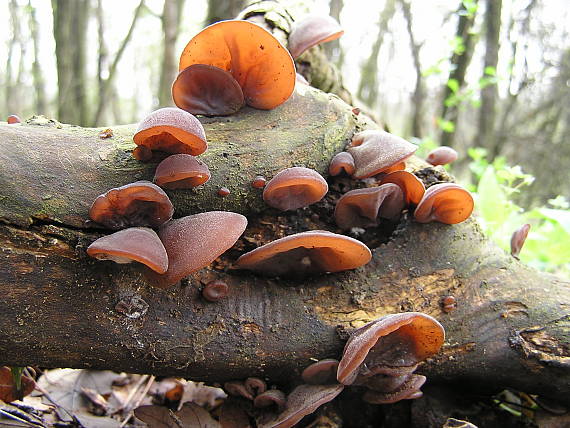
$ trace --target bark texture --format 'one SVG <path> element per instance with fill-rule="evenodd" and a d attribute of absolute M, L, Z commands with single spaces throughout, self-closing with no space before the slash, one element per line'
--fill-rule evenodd
<path fill-rule="evenodd" d="M 285 214 L 263 206 L 260 193 L 248 184 L 257 173 L 269 178 L 285 166 L 306 165 L 324 173 L 333 154 L 341 150 L 354 132 L 372 125 L 336 97 L 302 86 L 288 102 L 271 112 L 245 109 L 235 116 L 203 120 L 211 146 L 202 158 L 212 170 L 212 180 L 197 191 L 171 191 L 176 217 L 200 211 L 223 209 L 246 213 L 250 225 L 235 247 L 211 265 L 166 291 L 149 286 L 140 268 L 92 260 L 85 255 L 85 247 L 105 232 L 86 222 L 88 207 L 95 196 L 108 188 L 151 177 L 154 165 L 141 164 L 131 158 L 133 126 L 114 128 L 115 136 L 107 141 L 97 137 L 98 129 L 85 129 L 37 119 L 23 125 L 0 125 L 1 252 L 0 273 L 0 361 L 4 364 L 101 368 L 179 376 L 212 382 L 257 375 L 282 383 L 296 382 L 298 372 L 315 358 L 340 357 L 347 331 L 385 314 L 413 310 L 432 314 L 444 324 L 448 335 L 442 352 L 419 369 L 434 381 L 472 383 L 487 391 L 508 386 L 569 401 L 570 393 L 570 282 L 530 270 L 486 241 L 474 219 L 455 226 L 417 224 L 405 216 L 395 230 L 381 226 L 372 232 L 373 261 L 351 272 L 292 280 L 266 278 L 233 269 L 230 263 L 239 255 L 261 243 L 302 230 L 324 228 L 336 230 L 329 217 L 333 209 L 330 199 L 304 210 Z M 213 278 L 224 279 L 231 287 L 230 295 L 218 304 L 206 303 L 199 294 L 203 284 Z M 440 300 L 450 294 L 458 300 L 458 308 L 449 314 L 441 312 Z M 224 199 L 215 194 L 219 186 L 231 187 L 231 196 Z M 436 169 L 422 169 L 420 176 L 442 178 Z"/>

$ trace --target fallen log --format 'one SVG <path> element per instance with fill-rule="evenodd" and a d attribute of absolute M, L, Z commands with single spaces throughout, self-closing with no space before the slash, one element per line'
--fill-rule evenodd
<path fill-rule="evenodd" d="M 85 129 L 35 117 L 22 125 L 0 125 L 0 237 L 2 252 L 0 267 L 0 363 L 5 365 L 90 368 L 180 376 L 212 383 L 258 375 L 276 382 L 288 383 L 315 358 L 340 357 L 348 331 L 385 314 L 406 311 L 422 311 L 435 317 L 446 327 L 447 339 L 441 353 L 417 369 L 432 381 L 477 385 L 487 392 L 508 387 L 556 398 L 570 404 L 570 282 L 527 268 L 486 240 L 475 218 L 459 225 L 419 224 L 406 216 L 395 226 L 382 226 L 367 233 L 367 244 L 372 247 L 373 260 L 364 267 L 349 272 L 292 280 L 262 277 L 232 268 L 232 262 L 242 253 L 275 238 L 309 229 L 337 230 L 331 218 L 335 193 L 350 180 L 330 181 L 331 197 L 308 208 L 285 214 L 264 206 L 260 191 L 249 184 L 258 173 L 269 178 L 285 166 L 309 166 L 326 175 L 329 159 L 344 147 L 355 132 L 374 125 L 336 97 L 302 86 L 288 102 L 272 111 L 243 110 L 228 119 L 202 119 L 211 148 L 200 158 L 209 165 L 213 179 L 198 190 L 169 191 L 177 217 L 208 210 L 232 210 L 248 216 L 249 227 L 235 246 L 212 265 L 193 274 L 179 285 L 163 291 L 149 285 L 140 268 L 93 260 L 84 254 L 87 244 L 109 232 L 88 221 L 87 211 L 94 197 L 112 187 L 152 177 L 155 164 L 142 164 L 131 157 L 133 126 L 112 127 L 113 138 L 99 138 L 100 129 Z M 230 285 L 230 296 L 217 303 L 205 302 L 199 291 L 210 279 L 222 279 Z M 442 178 L 440 169 L 426 168 L 416 159 L 411 166 L 420 176 Z M 443 313 L 441 299 L 452 294 L 458 303 L 455 312 Z M 231 195 L 225 199 L 216 194 L 220 186 L 230 187 Z"/>

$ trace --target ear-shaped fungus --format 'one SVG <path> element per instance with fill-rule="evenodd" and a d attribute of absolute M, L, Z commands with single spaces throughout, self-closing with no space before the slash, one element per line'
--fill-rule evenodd
<path fill-rule="evenodd" d="M 445 333 L 443 328 L 439 322 L 426 314 L 414 312 L 387 315 L 369 323 L 353 332 L 346 344 L 337 372 L 337 380 L 346 385 L 365 383 L 369 377 L 378 374 L 393 376 L 400 376 L 413 371 L 418 363 L 438 352 L 444 341 Z"/>
<path fill-rule="evenodd" d="M 180 71 L 172 87 L 172 97 L 175 104 L 180 108 L 195 115 L 220 116 L 230 115 L 241 109 L 244 104 L 244 98 L 242 90 L 238 83 L 231 74 L 227 71 L 211 65 L 199 64 L 194 64 Z"/>
<path fill-rule="evenodd" d="M 133 156 L 137 159 L 143 161 L 151 160 L 153 151 L 159 151 L 174 154 L 182 153 L 196 156 L 204 152 L 207 148 L 205 132 L 203 127 L 196 117 L 189 113 L 181 109 L 172 107 L 166 107 L 157 110 L 151 113 L 141 122 L 133 139 L 137 147 L 133 152 Z"/>
<path fill-rule="evenodd" d="M 263 192 L 263 200 L 269 205 L 273 207 L 284 211 L 291 210 L 307 206 L 322 199 L 328 190 L 328 184 L 320 174 L 314 170 L 302 167 L 292 167 L 281 171 L 272 178 L 266 185 Z"/>
<path fill-rule="evenodd" d="M 314 15 L 309 15 L 294 23 L 288 41 L 288 47 L 291 54 L 294 59 L 300 56 L 303 52 L 312 47 L 319 44 L 335 40 L 342 36 L 344 32 L 337 21 L 332 16 Z"/>
<path fill-rule="evenodd" d="M 215 280 L 207 283 L 202 291 L 202 295 L 207 301 L 212 302 L 216 302 L 227 296 L 229 292 L 229 286 L 224 282 L 219 280 Z"/>
<path fill-rule="evenodd" d="M 307 384 L 327 384 L 336 383 L 336 374 L 338 367 L 339 361 L 335 359 L 323 359 L 308 366 L 304 369 L 301 375 L 303 381 Z"/>
<path fill-rule="evenodd" d="M 344 194 L 337 202 L 334 213 L 335 220 L 337 224 L 341 229 L 346 230 L 355 227 L 365 228 L 378 225 L 378 217 L 385 218 L 391 220 L 397 220 L 405 206 L 403 193 L 399 186 L 389 183 L 378 187 L 365 188 L 352 190 Z"/>
<path fill-rule="evenodd" d="M 303 417 L 312 413 L 320 406 L 334 399 L 345 387 L 340 384 L 332 385 L 301 385 L 295 388 L 287 397 L 286 409 L 274 419 L 270 422 L 258 424 L 259 428 L 290 428 L 300 421 Z"/>
<path fill-rule="evenodd" d="M 471 215 L 474 205 L 473 199 L 469 191 L 458 185 L 453 183 L 443 183 L 431 186 L 426 192 L 416 208 L 414 214 L 415 220 L 421 223 L 426 223 L 436 221 L 447 224 L 456 224 L 464 221 Z"/>
<path fill-rule="evenodd" d="M 179 70 L 183 70 L 193 64 L 204 64 L 218 67 L 231 73 L 242 89 L 246 104 L 259 109 L 272 109 L 286 101 L 293 92 L 295 85 L 295 68 L 293 60 L 288 52 L 274 36 L 261 27 L 248 21 L 230 20 L 216 23 L 207 27 L 190 40 L 181 55 L 180 59 Z"/>
<path fill-rule="evenodd" d="M 159 187 L 147 181 L 139 181 L 111 189 L 104 194 L 98 196 L 93 203 L 89 211 L 89 217 L 94 221 L 112 229 L 119 229 L 139 226 L 156 228 L 171 219 L 174 211 L 173 205 L 165 192 Z"/>
<path fill-rule="evenodd" d="M 9 115 L 7 118 L 7 123 L 10 124 L 14 124 L 21 123 L 21 120 L 19 116 L 15 115 Z"/>
<path fill-rule="evenodd" d="M 425 192 L 425 187 L 422 181 L 413 174 L 406 171 L 394 171 L 383 176 L 379 182 L 380 186 L 388 183 L 392 183 L 398 185 L 404 193 L 404 200 L 406 205 L 416 205 L 419 203 Z"/>
<path fill-rule="evenodd" d="M 157 234 L 151 228 L 136 227 L 138 228 L 128 228 L 100 238 L 93 242 L 87 249 L 87 254 L 92 257 L 102 260 L 111 260 L 117 263 L 129 263 L 134 261 L 142 263 L 158 273 L 165 273 L 168 268 L 168 257 L 165 249 Z"/>
<path fill-rule="evenodd" d="M 354 160 L 351 154 L 347 152 L 340 152 L 334 156 L 330 163 L 329 168 L 329 173 L 332 177 L 338 175 L 344 170 L 346 174 L 350 176 L 354 173 L 355 169 L 355 165 Z"/>
<path fill-rule="evenodd" d="M 316 273 L 337 272 L 356 268 L 365 264 L 371 259 L 371 253 L 367 246 L 359 241 L 349 237 L 325 231 L 308 231 L 284 237 L 262 246 L 239 257 L 236 263 L 238 267 L 273 276 L 290 275 L 303 275 Z"/>
<path fill-rule="evenodd" d="M 510 243 L 511 251 L 512 256 L 518 259 L 520 253 L 525 242 L 531 227 L 531 224 L 525 224 L 519 228 L 512 234 Z"/>
<path fill-rule="evenodd" d="M 347 150 L 354 158 L 356 169 L 353 178 L 360 179 L 370 177 L 398 165 L 398 169 L 401 169 L 400 164 L 412 155 L 418 147 L 399 137 L 384 131 L 367 130 L 356 134 L 353 138 L 351 145 Z"/>
<path fill-rule="evenodd" d="M 247 225 L 247 219 L 243 216 L 236 213 L 220 211 L 211 211 L 180 218 L 169 222 L 159 229 L 158 234 L 166 249 L 168 255 L 169 265 L 167 272 L 161 276 L 149 271 L 147 275 L 152 284 L 162 288 L 165 288 L 176 283 L 187 275 L 208 265 L 232 246 L 244 231 Z"/>
<path fill-rule="evenodd" d="M 429 152 L 426 161 L 434 166 L 441 165 L 445 165 L 453 162 L 457 159 L 458 155 L 457 151 L 450 147 L 446 146 L 441 146 Z"/>
<path fill-rule="evenodd" d="M 277 409 L 278 412 L 282 412 L 286 407 L 287 399 L 285 395 L 282 391 L 274 389 L 270 389 L 256 396 L 253 402 L 255 408 L 266 408 L 274 405 Z"/>
<path fill-rule="evenodd" d="M 185 154 L 176 154 L 168 157 L 159 163 L 156 169 L 153 181 L 160 187 L 168 189 L 176 189 L 196 187 L 208 181 L 210 177 L 210 172 L 206 164 L 197 159 L 191 155 Z"/>

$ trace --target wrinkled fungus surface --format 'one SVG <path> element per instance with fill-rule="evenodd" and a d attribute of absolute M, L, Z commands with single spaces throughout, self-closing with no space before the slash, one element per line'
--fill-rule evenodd
<path fill-rule="evenodd" d="M 378 187 L 365 188 L 352 190 L 343 195 L 337 202 L 334 213 L 335 221 L 340 228 L 346 230 L 355 227 L 365 228 L 378 225 L 378 217 L 390 220 L 397 220 L 405 206 L 404 197 L 403 193 L 400 187 L 395 184 L 388 183 Z"/>
<path fill-rule="evenodd" d="M 418 363 L 438 352 L 443 343 L 445 335 L 444 330 L 437 320 L 425 314 L 414 312 L 393 314 L 378 319 L 354 331 L 347 342 L 337 372 L 337 380 L 346 385 L 352 385 L 359 376 L 367 377 L 377 374 L 401 375 L 412 371 Z"/>
<path fill-rule="evenodd" d="M 164 288 L 173 285 L 189 274 L 206 266 L 234 245 L 247 226 L 247 219 L 243 216 L 236 213 L 220 211 L 211 211 L 180 218 L 169 222 L 161 227 L 158 234 L 166 249 L 169 261 L 169 268 L 164 275 L 149 274 L 149 280 L 153 285 Z"/>
<path fill-rule="evenodd" d="M 149 228 L 138 227 L 136 228 L 128 228 L 100 238 L 93 242 L 87 249 L 87 254 L 92 257 L 102 260 L 110 260 L 120 263 L 129 263 L 133 261 L 143 263 L 151 269 L 159 273 L 165 273 L 168 267 L 168 257 L 165 249 L 156 232 Z"/>
<path fill-rule="evenodd" d="M 458 185 L 453 183 L 443 183 L 434 185 L 427 190 L 415 210 L 414 215 L 415 220 L 421 223 L 426 223 L 435 221 L 447 224 L 456 224 L 465 221 L 472 213 L 474 206 L 474 201 L 469 191 Z"/>
<path fill-rule="evenodd" d="M 278 276 L 293 276 L 329 272 L 337 272 L 357 268 L 369 262 L 371 258 L 371 253 L 367 246 L 359 241 L 346 236 L 325 231 L 309 231 L 288 236 L 269 243 L 241 256 L 236 263 L 239 267 L 267 275 Z"/>
<path fill-rule="evenodd" d="M 165 192 L 159 187 L 147 181 L 139 181 L 111 189 L 95 199 L 89 211 L 89 217 L 94 221 L 112 229 L 122 229 L 128 227 L 134 227 L 143 226 L 156 228 L 171 219 L 174 211 L 173 205 Z"/>
<path fill-rule="evenodd" d="M 297 423 L 305 416 L 312 413 L 320 406 L 334 399 L 345 388 L 340 383 L 333 385 L 301 385 L 295 388 L 287 397 L 286 409 L 273 420 L 259 425 L 260 428 L 287 428 L 292 427 Z"/>
<path fill-rule="evenodd" d="M 152 156 L 152 151 L 158 151 L 173 154 L 183 153 L 196 156 L 204 152 L 207 148 L 206 138 L 204 128 L 197 118 L 190 113 L 181 109 L 172 107 L 166 107 L 157 110 L 149 114 L 140 124 L 133 138 L 134 142 L 138 146 L 133 153 L 136 158 L 143 161 L 149 160 Z"/>
<path fill-rule="evenodd" d="M 402 190 L 404 194 L 405 205 L 416 205 L 419 203 L 425 192 L 425 187 L 422 181 L 413 174 L 406 171 L 395 171 L 389 173 L 382 177 L 378 184 L 381 185 L 391 183 L 398 185 Z"/>
<path fill-rule="evenodd" d="M 289 53 L 273 35 L 261 27 L 249 21 L 229 20 L 216 23 L 207 27 L 190 40 L 183 51 L 180 58 L 179 70 L 183 70 L 193 64 L 204 64 L 218 67 L 231 73 L 242 89 L 246 104 L 259 109 L 273 109 L 287 100 L 291 95 L 295 86 L 295 65 Z"/>
<path fill-rule="evenodd" d="M 417 150 L 417 146 L 397 136 L 384 131 L 368 130 L 356 134 L 353 138 L 351 146 L 346 150 L 352 155 L 354 159 L 356 169 L 353 175 L 354 178 L 360 179 L 369 177 L 384 172 L 395 166 L 401 170 L 400 164 L 412 155 Z"/>
<path fill-rule="evenodd" d="M 192 188 L 203 184 L 209 180 L 210 176 L 210 172 L 207 165 L 203 162 L 190 155 L 184 154 L 176 154 L 168 157 L 159 163 L 155 171 L 154 182 L 160 187 L 168 189 L 173 189 Z"/>
<path fill-rule="evenodd" d="M 318 15 L 309 15 L 294 23 L 291 32 L 289 36 L 288 45 L 289 50 L 293 58 L 297 58 L 308 49 L 316 45 L 338 39 L 344 32 L 338 22 L 332 16 Z"/>
<path fill-rule="evenodd" d="M 263 199 L 266 204 L 283 211 L 292 210 L 307 206 L 313 203 L 320 201 L 328 191 L 328 184 L 324 179 L 317 171 L 303 167 L 292 167 L 281 171 L 272 178 L 266 185 L 263 192 Z"/>
<path fill-rule="evenodd" d="M 227 71 L 214 66 L 202 64 L 193 64 L 180 72 L 172 85 L 172 95 L 174 103 L 180 108 L 195 115 L 220 116 L 230 115 L 241 109 L 245 103 L 242 89 L 232 75 Z"/>

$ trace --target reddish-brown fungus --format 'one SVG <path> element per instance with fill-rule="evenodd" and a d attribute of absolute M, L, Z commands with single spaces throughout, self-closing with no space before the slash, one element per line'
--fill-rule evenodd
<path fill-rule="evenodd" d="M 165 192 L 159 187 L 147 181 L 139 181 L 111 189 L 95 199 L 89 211 L 89 217 L 94 221 L 112 229 L 119 229 L 139 226 L 156 228 L 171 219 L 174 211 L 173 205 Z"/>
<path fill-rule="evenodd" d="M 266 408 L 274 405 L 279 413 L 283 411 L 286 407 L 287 399 L 285 395 L 281 390 L 272 389 L 264 392 L 256 396 L 253 402 L 255 408 Z"/>
<path fill-rule="evenodd" d="M 172 87 L 172 97 L 175 104 L 180 108 L 195 115 L 220 116 L 230 115 L 241 109 L 245 103 L 241 87 L 231 74 L 227 71 L 211 65 L 199 64 L 194 64 L 180 71 Z"/>
<path fill-rule="evenodd" d="M 293 58 L 297 58 L 308 49 L 316 45 L 338 39 L 344 32 L 337 21 L 332 16 L 314 15 L 309 15 L 294 23 L 289 36 L 288 43 L 288 47 Z"/>
<path fill-rule="evenodd" d="M 334 176 L 339 175 L 343 171 L 350 176 L 354 173 L 355 169 L 354 159 L 350 153 L 346 152 L 340 152 L 334 156 L 329 165 L 329 175 Z"/>
<path fill-rule="evenodd" d="M 166 274 L 160 275 L 149 272 L 147 276 L 153 285 L 163 288 L 173 285 L 186 276 L 208 265 L 232 246 L 244 231 L 247 225 L 247 219 L 243 216 L 236 213 L 220 211 L 211 211 L 197 214 L 173 220 L 161 227 L 158 234 L 166 249 L 169 261 L 169 266 Z"/>
<path fill-rule="evenodd" d="M 396 389 L 384 392 L 370 389 L 365 392 L 363 396 L 363 400 L 372 404 L 387 404 L 394 403 L 401 400 L 408 399 L 415 399 L 420 398 L 423 394 L 420 389 L 426 381 L 426 377 L 421 375 L 412 374 L 407 378 L 405 382 L 398 386 Z"/>
<path fill-rule="evenodd" d="M 266 186 L 267 182 L 267 181 L 263 176 L 257 175 L 252 181 L 252 187 L 257 188 L 263 188 Z"/>
<path fill-rule="evenodd" d="M 260 424 L 258 428 L 288 428 L 292 427 L 297 423 L 305 416 L 314 412 L 320 406 L 334 399 L 345 387 L 340 384 L 332 385 L 301 385 L 295 388 L 287 397 L 286 409 L 273 420 L 269 422 Z"/>
<path fill-rule="evenodd" d="M 402 190 L 404 194 L 405 204 L 408 205 L 416 205 L 419 203 L 425 192 L 425 187 L 422 181 L 413 174 L 406 171 L 395 171 L 389 173 L 382 177 L 378 184 L 383 185 L 389 183 L 397 184 Z"/>
<path fill-rule="evenodd" d="M 512 235 L 510 243 L 511 249 L 511 255 L 517 259 L 520 253 L 528 235 L 531 225 L 529 224 L 525 224 L 517 229 Z"/>
<path fill-rule="evenodd" d="M 212 302 L 216 302 L 227 296 L 229 292 L 229 286 L 224 282 L 220 280 L 215 280 L 207 283 L 202 291 L 202 295 L 207 301 Z"/>
<path fill-rule="evenodd" d="M 405 206 L 403 193 L 400 187 L 395 184 L 388 183 L 378 187 L 365 188 L 352 190 L 344 194 L 337 202 L 334 213 L 335 221 L 340 228 L 346 230 L 355 227 L 365 228 L 378 225 L 378 217 L 394 221 L 399 219 L 401 213 Z"/>
<path fill-rule="evenodd" d="M 442 146 L 435 149 L 428 153 L 426 160 L 430 164 L 435 166 L 440 165 L 445 165 L 453 162 L 457 159 L 458 155 L 457 151 L 450 147 L 446 146 Z"/>
<path fill-rule="evenodd" d="M 263 192 L 263 200 L 269 205 L 282 211 L 291 210 L 307 206 L 313 203 L 320 201 L 328 191 L 328 184 L 320 174 L 314 170 L 302 167 L 292 167 L 281 171 L 272 178 L 266 185 Z"/>
<path fill-rule="evenodd" d="M 195 156 L 204 152 L 207 148 L 205 132 L 203 127 L 196 117 L 189 113 L 181 109 L 172 107 L 166 107 L 157 110 L 149 114 L 140 124 L 133 138 L 137 147 L 133 152 L 133 156 L 142 161 L 151 160 L 153 151 L 158 151 L 173 154 L 183 153 Z"/>
<path fill-rule="evenodd" d="M 356 169 L 352 177 L 359 179 L 370 177 L 395 167 L 401 169 L 401 163 L 411 156 L 417 149 L 418 147 L 399 137 L 384 131 L 367 130 L 354 135 L 350 146 L 346 150 L 353 156 Z"/>
<path fill-rule="evenodd" d="M 254 396 L 256 396 L 260 394 L 265 392 L 267 389 L 267 385 L 264 380 L 261 379 L 256 377 L 248 377 L 244 382 L 246 389 Z"/>
<path fill-rule="evenodd" d="M 245 398 L 249 400 L 253 400 L 254 398 L 253 394 L 247 390 L 243 381 L 229 381 L 224 383 L 224 389 L 229 395 L 237 397 L 241 397 Z"/>
<path fill-rule="evenodd" d="M 236 263 L 241 268 L 252 270 L 261 273 L 274 276 L 287 275 L 302 275 L 314 273 L 337 272 L 356 268 L 365 264 L 371 259 L 371 251 L 362 243 L 352 238 L 326 231 L 308 231 L 281 238 L 240 256 Z"/>
<path fill-rule="evenodd" d="M 335 359 L 323 359 L 308 366 L 304 369 L 301 375 L 303 381 L 307 384 L 327 384 L 336 383 L 336 372 L 338 367 L 339 361 Z"/>
<path fill-rule="evenodd" d="M 400 375 L 413 370 L 418 363 L 438 352 L 444 341 L 445 334 L 443 328 L 436 319 L 422 313 L 410 312 L 390 315 L 377 319 L 354 331 L 347 342 L 337 372 L 337 380 L 346 385 L 352 385 L 355 381 L 360 382 L 365 378 L 378 374 Z M 402 367 L 404 370 L 394 370 Z"/>
<path fill-rule="evenodd" d="M 246 104 L 259 109 L 272 109 L 286 101 L 291 95 L 295 86 L 295 65 L 289 53 L 273 35 L 261 27 L 248 21 L 228 20 L 209 25 L 189 41 L 180 58 L 179 70 L 183 70 L 193 64 L 203 64 L 215 66 L 231 73 L 242 89 Z"/>
<path fill-rule="evenodd" d="M 92 257 L 102 260 L 111 260 L 117 263 L 130 263 L 134 261 L 142 263 L 158 273 L 165 273 L 168 268 L 168 257 L 165 249 L 156 232 L 149 228 L 136 227 L 122 230 L 100 238 L 93 242 L 87 249 L 87 254 Z"/>
<path fill-rule="evenodd" d="M 168 157 L 159 163 L 156 169 L 153 181 L 159 186 L 166 189 L 179 189 L 196 187 L 205 183 L 210 179 L 210 171 L 205 163 L 188 154 L 176 154 Z"/>
<path fill-rule="evenodd" d="M 15 115 L 9 115 L 7 118 L 7 122 L 8 124 L 12 124 L 21 123 L 21 120 L 19 116 Z"/>
<path fill-rule="evenodd" d="M 414 215 L 415 220 L 421 223 L 426 223 L 436 221 L 447 224 L 456 224 L 465 221 L 472 213 L 474 206 L 474 202 L 470 192 L 458 185 L 453 183 L 443 183 L 434 185 L 427 190 L 415 210 Z"/>
<path fill-rule="evenodd" d="M 224 197 L 230 195 L 231 192 L 230 191 L 227 187 L 222 187 L 218 189 L 217 194 L 220 196 Z"/>

